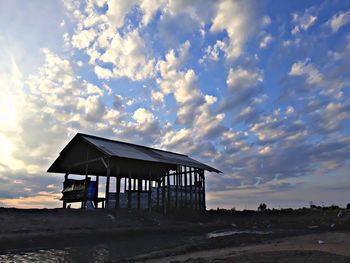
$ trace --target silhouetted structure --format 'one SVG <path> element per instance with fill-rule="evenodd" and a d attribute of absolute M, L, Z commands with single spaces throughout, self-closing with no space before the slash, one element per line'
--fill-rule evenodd
<path fill-rule="evenodd" d="M 153 208 L 162 209 L 165 213 L 166 209 L 190 209 L 204 212 L 206 207 L 205 196 L 205 170 L 219 173 L 221 171 L 197 161 L 185 155 L 114 140 L 78 133 L 61 152 L 59 156 L 47 171 L 53 173 L 65 173 L 65 180 L 63 186 L 63 207 L 66 208 L 67 203 L 81 202 L 82 208 L 89 206 L 98 207 L 98 203 L 102 202 L 102 207 L 113 208 Z M 99 177 L 106 176 L 105 198 L 98 198 Z M 75 180 L 67 178 L 70 174 L 85 175 L 85 180 Z M 110 192 L 110 184 L 111 178 L 115 178 L 116 192 Z M 95 181 L 91 181 L 91 176 L 95 176 Z"/>

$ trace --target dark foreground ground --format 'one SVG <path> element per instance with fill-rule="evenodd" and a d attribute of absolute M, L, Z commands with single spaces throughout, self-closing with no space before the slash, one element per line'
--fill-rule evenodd
<path fill-rule="evenodd" d="M 320 209 L 280 210 L 258 212 L 254 211 L 212 211 L 202 215 L 188 214 L 184 213 L 165 216 L 155 212 L 122 210 L 118 211 L 99 210 L 89 211 L 66 209 L 23 210 L 0 208 L 0 262 L 48 261 L 48 259 L 64 262 L 118 262 L 122 261 L 139 262 L 350 262 L 350 211 L 337 209 L 324 210 Z"/>

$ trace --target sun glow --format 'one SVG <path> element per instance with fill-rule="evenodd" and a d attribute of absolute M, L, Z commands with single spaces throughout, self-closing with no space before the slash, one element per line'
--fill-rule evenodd
<path fill-rule="evenodd" d="M 10 130 L 15 128 L 16 126 L 16 113 L 15 100 L 13 95 L 6 95 L 8 96 L 1 97 L 0 100 L 0 124 L 1 130 Z"/>

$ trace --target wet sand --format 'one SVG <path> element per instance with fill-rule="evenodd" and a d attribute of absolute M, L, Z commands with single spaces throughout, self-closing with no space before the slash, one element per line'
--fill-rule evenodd
<path fill-rule="evenodd" d="M 302 210 L 266 211 L 262 212 L 252 211 L 243 211 L 239 212 L 231 211 L 215 211 L 209 212 L 204 215 L 196 214 L 177 214 L 165 216 L 160 213 L 144 211 L 134 211 L 123 210 L 117 211 L 99 210 L 89 211 L 70 209 L 64 210 L 60 209 L 26 210 L 0 208 L 0 256 L 15 251 L 19 253 L 29 249 L 35 252 L 43 249 L 54 253 L 61 253 L 61 249 L 70 254 L 70 258 L 80 258 L 69 262 L 84 262 L 92 255 L 87 253 L 82 256 L 76 257 L 72 254 L 91 250 L 101 246 L 105 254 L 99 262 L 118 262 L 122 261 L 141 262 L 283 262 L 297 258 L 298 263 L 305 259 L 312 260 L 304 262 L 349 262 L 350 240 L 349 234 L 350 228 L 350 211 L 342 210 L 340 217 L 339 210 L 314 210 L 308 209 Z M 319 244 L 317 240 L 322 240 L 325 244 Z M 59 249 L 53 252 L 48 249 Z"/>
<path fill-rule="evenodd" d="M 215 249 L 209 249 L 175 255 L 170 255 L 166 256 L 166 252 L 162 255 L 158 251 L 158 257 L 155 255 L 140 255 L 134 258 L 134 262 L 153 262 L 157 263 L 166 262 L 350 262 L 350 230 L 344 233 L 340 232 L 322 232 L 315 234 L 309 234 L 298 236 L 273 239 L 265 241 L 260 244 L 244 245 Z M 319 240 L 325 242 L 320 244 Z"/>

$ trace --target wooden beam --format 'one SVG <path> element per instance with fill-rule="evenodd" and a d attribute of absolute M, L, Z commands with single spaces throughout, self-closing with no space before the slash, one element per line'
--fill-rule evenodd
<path fill-rule="evenodd" d="M 97 158 L 96 158 L 84 161 L 78 162 L 75 163 L 70 166 L 69 165 L 68 171 L 72 168 L 78 166 L 83 165 L 94 162 L 98 161 L 102 161 L 106 168 L 107 168 L 107 164 L 104 159 L 104 157 L 99 157 Z"/>
<path fill-rule="evenodd" d="M 100 159 L 104 165 L 106 169 L 107 167 L 108 169 L 109 163 L 107 164 L 105 160 L 103 159 L 105 158 L 100 158 Z"/>

